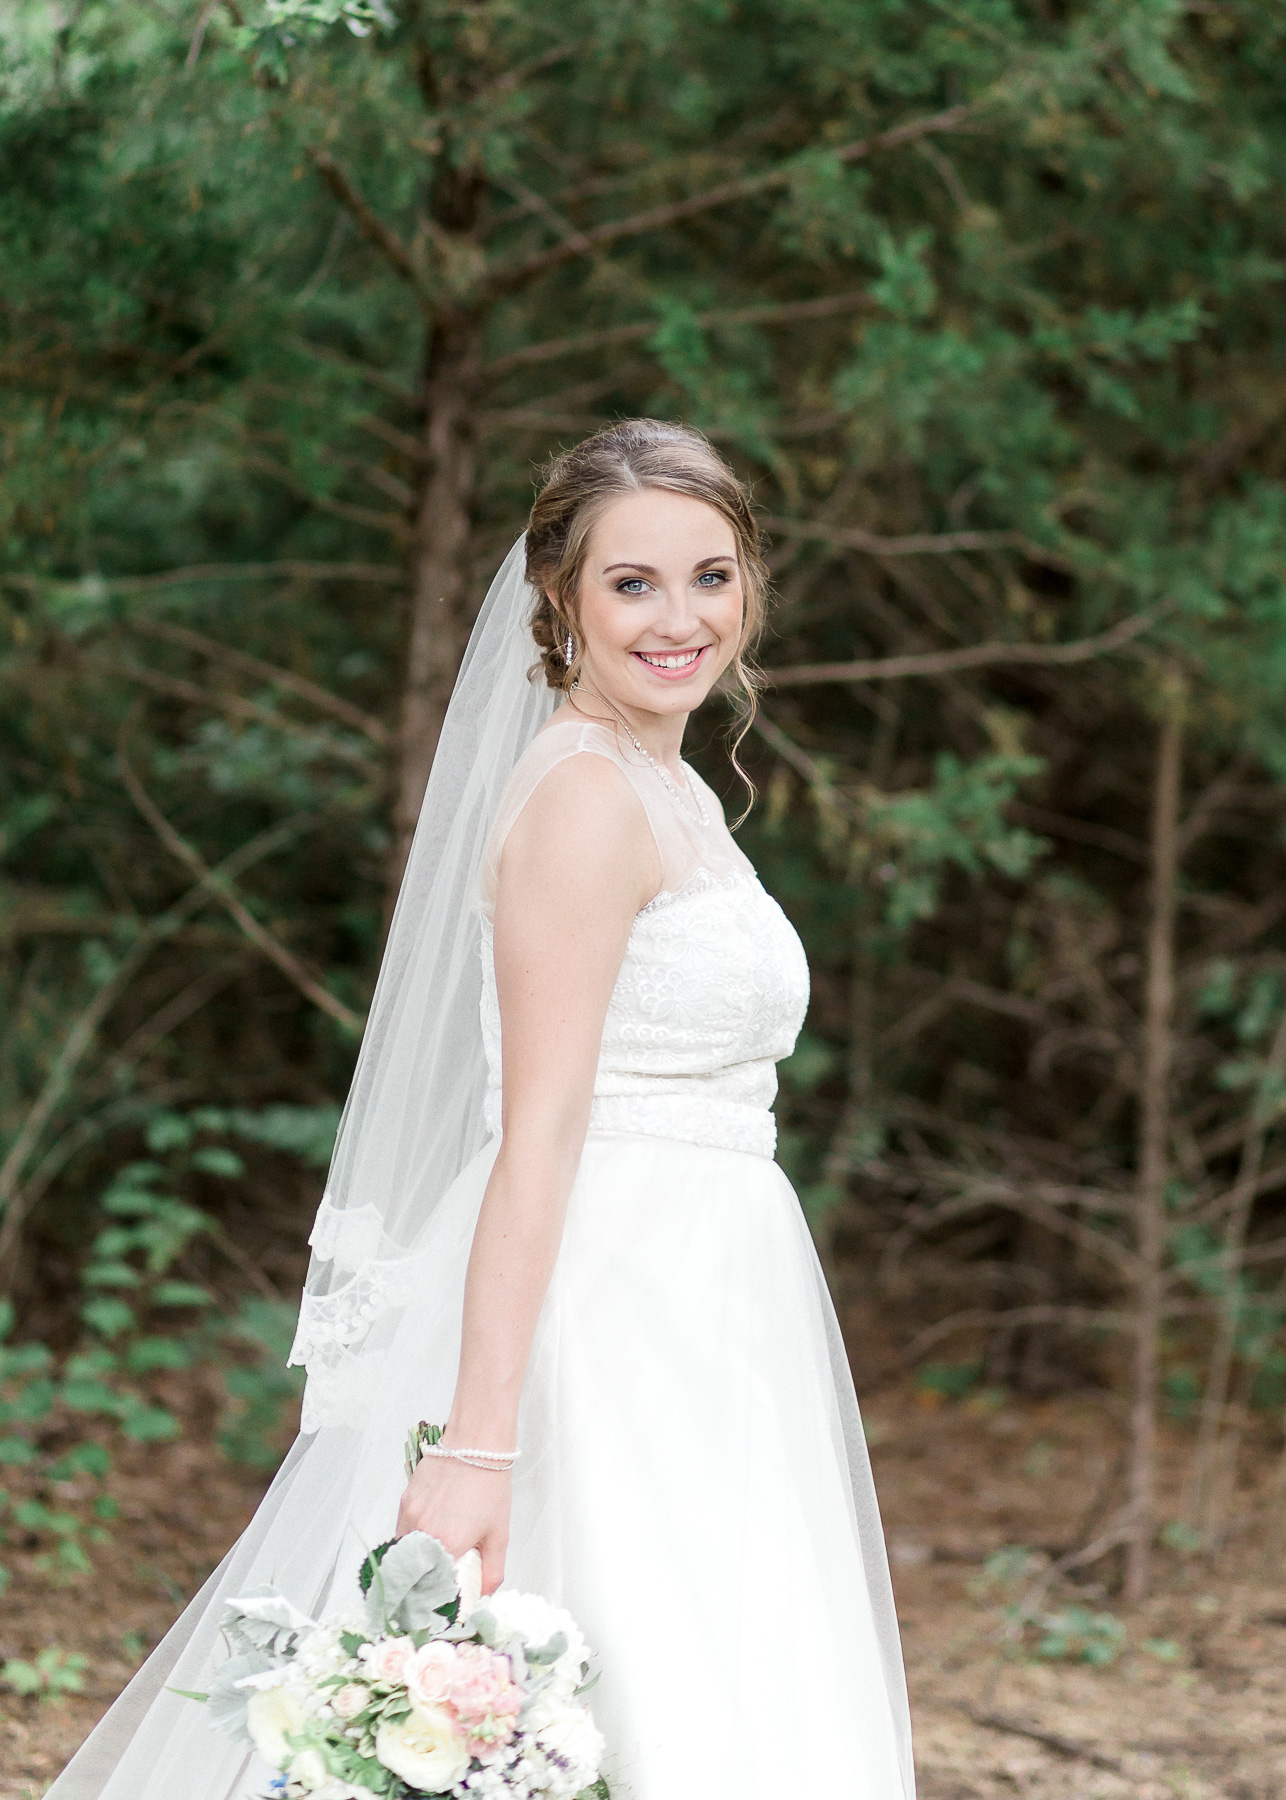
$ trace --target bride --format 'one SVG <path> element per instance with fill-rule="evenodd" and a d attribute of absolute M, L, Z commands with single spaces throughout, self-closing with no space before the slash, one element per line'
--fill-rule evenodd
<path fill-rule="evenodd" d="M 745 661 L 761 623 L 767 581 L 746 491 L 701 435 L 646 419 L 609 426 L 556 461 L 480 615 L 447 717 L 320 1213 L 293 1359 L 309 1367 L 302 1431 L 247 1531 L 51 1789 L 51 1800 L 235 1800 L 266 1793 L 270 1771 L 207 1726 L 204 1709 L 169 1690 L 206 1686 L 225 1599 L 269 1581 L 311 1615 L 348 1602 L 362 1556 L 396 1529 L 432 1532 L 455 1554 L 478 1547 L 487 1592 L 504 1580 L 569 1608 L 600 1655 L 592 1708 L 610 1746 L 606 1773 L 615 1800 L 906 1800 L 913 1794 L 908 1713 L 887 1564 L 855 1398 L 835 1319 L 794 1194 L 774 1160 L 775 1061 L 790 1053 L 809 998 L 803 946 L 729 834 L 716 795 L 679 757 L 686 720 L 729 670 L 752 704 Z M 446 1421 L 443 1454 L 403 1472 L 407 1431 L 419 1419 Z"/>

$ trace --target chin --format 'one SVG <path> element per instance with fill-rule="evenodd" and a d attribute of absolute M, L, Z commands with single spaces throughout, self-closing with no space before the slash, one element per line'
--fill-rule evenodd
<path fill-rule="evenodd" d="M 695 711 L 708 697 L 713 683 L 704 682 L 690 686 L 676 684 L 672 686 L 647 683 L 632 703 L 641 709 L 659 713 Z"/>

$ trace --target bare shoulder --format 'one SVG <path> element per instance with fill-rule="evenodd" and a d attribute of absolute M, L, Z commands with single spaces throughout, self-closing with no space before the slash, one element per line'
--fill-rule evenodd
<path fill-rule="evenodd" d="M 501 882 L 542 876 L 554 863 L 563 871 L 570 886 L 586 882 L 629 892 L 642 906 L 660 884 L 660 858 L 643 805 L 622 770 L 610 757 L 587 750 L 565 757 L 540 779 L 508 833 L 501 858 Z"/>

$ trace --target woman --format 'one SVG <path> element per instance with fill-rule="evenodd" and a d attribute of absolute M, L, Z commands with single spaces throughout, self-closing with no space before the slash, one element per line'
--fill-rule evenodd
<path fill-rule="evenodd" d="M 802 946 L 729 834 L 715 795 L 679 757 L 686 720 L 729 670 L 751 701 L 744 661 L 761 623 L 766 578 L 746 491 L 699 433 L 641 420 L 609 427 L 556 461 L 482 612 L 448 715 L 318 1223 L 294 1356 L 310 1369 L 302 1434 L 247 1532 L 52 1790 L 55 1800 L 223 1800 L 264 1791 L 265 1775 L 168 1688 L 199 1688 L 215 1648 L 221 1600 L 269 1580 L 312 1614 L 348 1601 L 361 1556 L 394 1529 L 432 1532 L 456 1555 L 477 1546 L 488 1592 L 502 1580 L 569 1607 L 601 1657 L 593 1711 L 609 1742 L 608 1779 L 618 1800 L 767 1800 L 811 1792 L 833 1800 L 904 1800 L 913 1792 L 905 1695 L 883 1546 L 852 1387 L 830 1304 L 792 1190 L 773 1161 L 775 1062 L 792 1050 L 809 992 Z M 405 1479 L 401 1453 L 409 1426 L 445 1418 L 444 1449 Z M 546 686 L 528 682 L 535 642 Z"/>

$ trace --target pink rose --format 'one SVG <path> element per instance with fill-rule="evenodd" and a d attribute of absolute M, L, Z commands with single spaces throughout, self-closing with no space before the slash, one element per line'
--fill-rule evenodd
<path fill-rule="evenodd" d="M 381 1640 L 363 1647 L 362 1656 L 373 1679 L 387 1683 L 405 1683 L 408 1666 L 415 1655 L 415 1645 L 409 1637 L 398 1637 Z"/>
<path fill-rule="evenodd" d="M 456 1651 L 448 1698 L 450 1706 L 461 1724 L 473 1754 L 484 1761 L 489 1752 L 512 1739 L 525 1699 L 524 1691 L 513 1679 L 509 1658 L 479 1645 L 464 1645 Z"/>
<path fill-rule="evenodd" d="M 403 1677 L 413 1700 L 423 1705 L 430 1706 L 449 1701 L 459 1652 L 449 1643 L 437 1639 L 421 1647 L 410 1660 Z"/>
<path fill-rule="evenodd" d="M 338 1717 L 345 1720 L 352 1718 L 366 1707 L 371 1697 L 369 1689 L 360 1683 L 350 1682 L 333 1691 L 330 1698 L 330 1705 Z"/>

